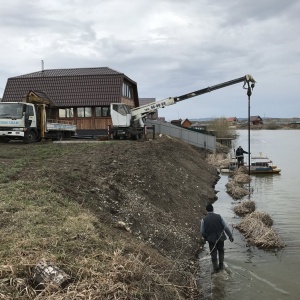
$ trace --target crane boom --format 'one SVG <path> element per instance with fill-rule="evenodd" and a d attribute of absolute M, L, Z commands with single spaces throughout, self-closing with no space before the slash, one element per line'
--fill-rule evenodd
<path fill-rule="evenodd" d="M 180 96 L 175 97 L 171 97 L 158 101 L 135 108 L 131 109 L 131 114 L 133 118 L 134 122 L 144 117 L 148 114 L 155 111 L 156 110 L 163 107 L 175 104 L 180 101 L 181 101 L 194 97 L 222 88 L 242 82 L 244 82 L 244 87 L 248 82 L 248 84 L 253 83 L 251 84 L 255 84 L 255 81 L 251 75 L 245 75 L 245 76 L 229 81 L 201 89 L 190 93 L 184 94 Z"/>
<path fill-rule="evenodd" d="M 197 96 L 216 90 L 222 88 L 232 85 L 242 82 L 244 82 L 244 85 L 251 82 L 253 84 L 257 83 L 256 82 L 251 75 L 245 75 L 245 76 L 229 81 L 222 83 L 209 87 L 198 90 L 191 93 L 185 94 L 178 97 L 173 97 L 175 98 L 175 102 L 177 102 L 191 98 Z"/>
<path fill-rule="evenodd" d="M 253 89 L 256 82 L 251 75 L 245 75 L 245 76 L 222 83 L 208 87 L 189 93 L 179 96 L 171 97 L 144 105 L 135 108 L 131 108 L 123 103 L 112 103 L 111 106 L 112 127 L 111 130 L 114 136 L 118 138 L 120 131 L 126 135 L 128 132 L 130 136 L 136 135 L 140 128 L 144 127 L 143 119 L 149 114 L 156 111 L 157 109 L 172 105 L 184 100 L 197 96 L 222 88 L 242 82 L 244 82 L 243 88 L 248 89 Z"/>

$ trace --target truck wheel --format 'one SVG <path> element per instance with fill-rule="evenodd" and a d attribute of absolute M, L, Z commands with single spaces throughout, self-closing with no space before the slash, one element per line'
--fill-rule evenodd
<path fill-rule="evenodd" d="M 9 141 L 10 140 L 6 138 L 2 138 L 1 136 L 0 141 L 0 143 L 8 143 Z"/>
<path fill-rule="evenodd" d="M 63 139 L 63 133 L 61 132 L 57 132 L 57 135 L 56 133 L 55 138 L 52 138 L 52 141 L 62 141 Z"/>
<path fill-rule="evenodd" d="M 57 140 L 60 141 L 64 140 L 63 139 L 63 133 L 61 132 L 59 132 L 57 136 Z"/>
<path fill-rule="evenodd" d="M 36 142 L 37 138 L 37 136 L 35 132 L 31 131 L 30 131 L 26 133 L 24 137 L 23 142 L 26 144 Z"/>

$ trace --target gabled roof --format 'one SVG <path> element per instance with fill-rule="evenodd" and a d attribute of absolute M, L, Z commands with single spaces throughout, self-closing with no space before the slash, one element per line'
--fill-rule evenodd
<path fill-rule="evenodd" d="M 261 120 L 263 119 L 259 116 L 250 116 L 250 121 Z"/>
<path fill-rule="evenodd" d="M 28 91 L 30 92 L 26 95 L 24 95 L 22 100 L 25 102 L 25 101 L 29 103 L 38 103 L 47 104 L 51 106 L 54 106 L 54 104 L 51 99 L 50 99 L 46 93 L 39 91 Z"/>
<path fill-rule="evenodd" d="M 27 94 L 30 90 L 39 91 L 45 93 L 53 102 L 55 106 L 61 107 L 84 106 L 107 106 L 111 103 L 120 103 L 122 95 L 122 85 L 124 81 L 132 85 L 135 104 L 138 107 L 138 96 L 136 83 L 122 73 L 106 67 L 101 67 L 97 68 L 54 69 L 45 70 L 9 78 L 3 96 L 2 102 L 15 102 L 22 101 L 22 97 Z"/>
<path fill-rule="evenodd" d="M 187 118 L 183 120 L 182 119 L 181 124 L 183 124 L 185 122 L 193 123 L 188 119 Z"/>
<path fill-rule="evenodd" d="M 233 122 L 239 120 L 235 117 L 230 117 L 228 118 L 227 119 L 228 122 Z"/>
<path fill-rule="evenodd" d="M 65 76 L 70 77 L 68 76 L 99 75 L 125 75 L 123 74 L 107 67 L 99 67 L 97 68 L 84 68 L 62 69 L 52 69 L 44 70 L 14 77 L 12 78 L 30 78 L 49 77 L 61 77 Z"/>

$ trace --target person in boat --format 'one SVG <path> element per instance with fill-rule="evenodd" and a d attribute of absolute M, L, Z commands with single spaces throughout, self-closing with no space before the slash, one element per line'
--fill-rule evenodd
<path fill-rule="evenodd" d="M 214 213 L 214 209 L 212 204 L 208 204 L 206 207 L 207 214 L 201 221 L 200 231 L 203 239 L 208 242 L 210 251 L 211 259 L 213 267 L 213 271 L 217 273 L 224 268 L 224 242 L 227 238 L 226 235 L 228 236 L 230 241 L 233 242 L 234 240 L 233 236 L 222 217 L 218 214 Z"/>
<path fill-rule="evenodd" d="M 238 162 L 238 166 L 240 166 L 244 165 L 244 153 L 247 154 L 249 153 L 247 152 L 240 146 L 239 146 L 236 151 L 236 157 Z"/>

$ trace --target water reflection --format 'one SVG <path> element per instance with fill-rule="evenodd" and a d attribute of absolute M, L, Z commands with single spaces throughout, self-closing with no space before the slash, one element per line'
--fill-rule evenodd
<path fill-rule="evenodd" d="M 278 174 L 258 174 L 260 175 L 251 176 L 251 185 L 256 192 L 262 191 L 262 189 L 267 189 L 272 188 L 274 184 L 278 179 L 277 177 L 279 177 L 282 175 Z"/>

